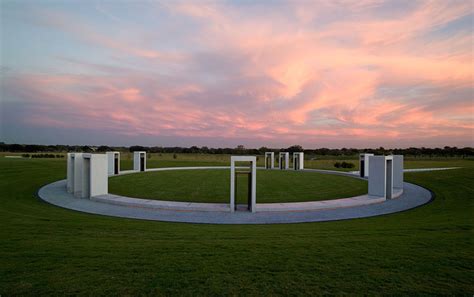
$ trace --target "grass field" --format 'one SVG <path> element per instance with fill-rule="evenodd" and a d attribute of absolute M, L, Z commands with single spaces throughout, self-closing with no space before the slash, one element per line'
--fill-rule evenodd
<path fill-rule="evenodd" d="M 220 203 L 229 203 L 229 193 L 230 175 L 229 170 L 186 170 L 140 173 L 109 178 L 109 193 L 132 197 L 163 200 Z M 312 201 L 350 197 L 367 193 L 367 182 L 361 180 L 348 177 L 323 174 L 311 172 L 257 170 L 257 203 L 291 202 Z M 237 203 L 246 203 L 248 176 L 239 176 L 237 183 L 238 187 L 237 198 Z"/>
<path fill-rule="evenodd" d="M 176 154 L 176 159 L 173 158 L 173 154 L 151 154 L 146 164 L 150 168 L 165 167 L 188 166 L 194 165 L 195 166 L 230 166 L 230 155 L 193 154 Z M 308 160 L 306 159 L 304 163 L 305 168 L 332 170 L 341 171 L 354 171 L 359 170 L 359 165 L 357 157 L 347 158 L 338 158 L 328 159 L 326 155 L 324 159 Z M 461 166 L 466 162 L 473 162 L 474 160 L 450 159 L 443 158 L 421 159 L 416 159 L 408 158 L 405 162 L 405 168 L 420 168 L 443 167 L 456 167 Z M 132 154 L 124 152 L 121 156 L 121 168 L 125 170 L 134 168 L 132 162 L 133 158 Z M 334 167 L 334 163 L 343 161 L 352 163 L 356 166 L 353 168 L 338 168 Z M 258 156 L 257 166 L 264 166 L 264 156 Z M 290 166 L 293 164 L 290 159 Z M 278 165 L 276 160 L 275 166 Z"/>
<path fill-rule="evenodd" d="M 65 160 L 13 159 L 0 158 L 0 295 L 131 295 L 219 296 L 228 295 L 311 295 L 324 294 L 347 295 L 472 295 L 474 291 L 473 219 L 474 207 L 474 166 L 472 161 L 442 162 L 443 166 L 464 166 L 456 170 L 406 174 L 406 179 L 431 189 L 437 197 L 432 203 L 406 212 L 371 218 L 323 223 L 235 226 L 153 222 L 91 215 L 63 209 L 42 202 L 35 196 L 39 186 L 65 177 Z"/>
<path fill-rule="evenodd" d="M 147 168 L 169 167 L 192 166 L 230 166 L 230 159 L 231 155 L 221 154 L 187 154 L 153 153 L 147 155 Z M 305 156 L 304 168 L 322 169 L 340 171 L 355 171 L 359 170 L 358 156 L 341 156 L 337 157 L 331 156 L 315 156 L 316 160 L 311 160 L 312 156 Z M 411 158 L 405 158 L 405 168 L 420 168 L 443 167 L 462 167 L 465 162 L 474 162 L 474 159 L 460 159 L 439 157 L 427 158 Z M 133 154 L 128 152 L 121 152 L 121 170 L 128 170 L 133 169 Z M 335 168 L 334 163 L 343 161 L 355 164 L 353 168 Z M 257 165 L 263 167 L 264 165 L 264 156 L 261 155 L 257 157 Z M 21 153 L 0 153 L 0 157 L 7 155 L 21 155 Z M 275 167 L 279 158 L 275 157 Z M 292 164 L 291 155 L 290 157 L 290 168 Z"/>

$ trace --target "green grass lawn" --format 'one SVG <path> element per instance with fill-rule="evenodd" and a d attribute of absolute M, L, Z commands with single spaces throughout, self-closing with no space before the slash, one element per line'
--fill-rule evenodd
<path fill-rule="evenodd" d="M 229 203 L 230 179 L 230 170 L 216 169 L 218 170 L 186 170 L 140 173 L 109 178 L 109 193 L 132 197 L 163 200 L 222 203 Z M 367 193 L 367 182 L 362 180 L 348 177 L 323 174 L 312 172 L 282 171 L 274 170 L 257 170 L 257 203 L 290 202 L 312 201 L 351 197 Z M 238 176 L 237 202 L 246 204 L 248 176 Z"/>
<path fill-rule="evenodd" d="M 147 155 L 147 168 L 194 166 L 230 166 L 230 159 L 231 155 L 223 154 L 190 154 L 152 153 Z M 359 171 L 358 156 L 316 156 L 316 160 L 310 160 L 310 156 L 306 156 L 305 168 L 322 169 L 340 171 Z M 441 167 L 455 167 L 474 162 L 474 159 L 459 159 L 439 157 L 431 158 L 405 158 L 405 168 L 418 168 Z M 121 152 L 121 170 L 129 170 L 133 168 L 133 154 L 128 152 Z M 343 161 L 354 164 L 354 168 L 335 168 L 334 163 Z M 263 167 L 264 165 L 264 156 L 261 155 L 257 157 L 257 165 Z M 0 158 L 6 155 L 21 155 L 21 153 L 10 153 L 0 152 Z M 275 154 L 275 167 L 278 161 L 277 154 Z M 292 165 L 292 160 L 290 155 L 290 168 Z"/>
<path fill-rule="evenodd" d="M 99 216 L 62 209 L 42 202 L 35 195 L 40 186 L 65 177 L 65 160 L 33 160 L 0 158 L 0 296 L 19 295 L 130 295 L 220 296 L 231 295 L 313 295 L 322 294 L 345 295 L 472 295 L 474 291 L 473 215 L 474 211 L 474 169 L 471 162 L 457 162 L 465 168 L 456 170 L 406 174 L 406 179 L 431 189 L 437 197 L 432 203 L 409 211 L 384 216 L 344 221 L 305 224 L 230 226 L 155 222 Z"/>
<path fill-rule="evenodd" d="M 230 155 L 191 154 L 177 154 L 177 159 L 173 159 L 173 154 L 151 154 L 147 161 L 147 168 L 169 167 L 190 166 L 230 166 Z M 341 171 L 359 171 L 359 161 L 355 157 L 350 158 L 341 158 L 333 157 L 333 159 L 327 159 L 305 160 L 304 164 L 305 168 L 319 169 Z M 410 158 L 405 161 L 405 168 L 420 168 L 443 167 L 461 167 L 465 164 L 474 163 L 474 159 L 448 159 L 444 158 L 422 159 L 418 160 Z M 133 168 L 133 156 L 130 154 L 121 154 L 121 170 L 128 170 Z M 354 164 L 354 168 L 339 168 L 333 167 L 335 163 L 344 161 Z M 257 165 L 263 167 L 264 165 L 264 156 L 258 156 L 258 160 Z M 293 165 L 290 159 L 290 168 Z M 275 162 L 275 167 L 279 166 Z"/>

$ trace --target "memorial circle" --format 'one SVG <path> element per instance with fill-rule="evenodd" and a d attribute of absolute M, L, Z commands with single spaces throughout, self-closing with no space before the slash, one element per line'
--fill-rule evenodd
<path fill-rule="evenodd" d="M 61 180 L 45 186 L 40 189 L 38 194 L 41 199 L 51 204 L 70 209 L 89 213 L 119 217 L 161 221 L 176 222 L 220 224 L 265 224 L 315 222 L 360 218 L 388 214 L 403 211 L 420 206 L 429 202 L 433 199 L 430 191 L 419 186 L 404 182 L 402 190 L 394 189 L 390 198 L 366 194 L 349 198 L 304 202 L 262 203 L 255 201 L 251 188 L 256 189 L 249 184 L 249 211 L 241 211 L 246 209 L 246 205 L 232 205 L 232 203 L 203 203 L 153 200 L 120 196 L 106 193 L 92 196 L 79 198 L 66 188 L 67 180 Z M 146 172 L 181 170 L 224 170 L 226 175 L 233 166 L 212 166 L 208 167 L 191 167 L 147 168 Z M 301 169 L 302 165 L 298 170 L 303 174 L 307 172 L 315 172 L 364 179 L 359 174 L 335 171 L 311 169 Z M 118 172 L 109 166 L 109 175 L 125 175 L 145 171 L 144 167 L 133 170 Z M 87 160 L 81 171 L 89 171 L 90 165 Z M 257 170 L 256 166 L 252 166 L 254 177 Z M 86 173 L 85 178 L 91 180 L 91 176 Z M 112 161 L 117 164 L 115 157 L 111 157 Z M 259 170 L 281 170 L 259 168 Z M 90 186 L 82 187 L 89 191 Z M 91 159 L 90 155 L 86 156 L 86 160 Z M 233 169 L 239 171 L 240 166 Z M 143 161 L 138 160 L 143 166 Z"/>

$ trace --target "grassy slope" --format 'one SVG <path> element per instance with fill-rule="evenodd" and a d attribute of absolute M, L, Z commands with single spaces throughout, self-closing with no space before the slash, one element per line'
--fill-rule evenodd
<path fill-rule="evenodd" d="M 348 294 L 470 294 L 474 293 L 473 277 L 473 227 L 474 171 L 470 162 L 463 163 L 470 168 L 451 171 L 407 174 L 406 179 L 430 188 L 436 193 L 436 200 L 431 204 L 406 212 L 379 217 L 346 221 L 306 224 L 238 226 L 201 225 L 153 222 L 96 216 L 62 209 L 43 203 L 34 195 L 41 185 L 64 177 L 65 161 L 41 160 L 7 160 L 0 157 L 0 295 L 24 294 L 28 295 L 67 294 L 93 295 L 106 294 L 136 295 L 141 294 L 170 295 L 223 295 L 302 294 L 313 295 L 317 293 Z"/>
<path fill-rule="evenodd" d="M 229 170 L 181 170 L 179 171 L 151 172 L 114 177 L 109 180 L 109 189 L 111 193 L 133 197 L 178 201 L 208 202 L 219 203 L 228 203 L 229 197 L 229 185 L 230 181 Z M 352 178 L 309 172 L 257 170 L 257 203 L 312 201 L 356 196 L 367 193 L 367 182 Z M 248 178 L 242 175 L 238 180 L 238 202 L 245 202 Z"/>

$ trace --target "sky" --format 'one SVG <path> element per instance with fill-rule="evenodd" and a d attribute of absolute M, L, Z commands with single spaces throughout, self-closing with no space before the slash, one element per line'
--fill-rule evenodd
<path fill-rule="evenodd" d="M 474 146 L 474 98 L 473 94 L 474 50 L 474 1 L 403 1 L 359 0 L 243 1 L 54 1 L 0 0 L 1 65 L 0 71 L 0 141 L 8 143 L 174 146 L 245 147 L 286 147 L 297 144 L 305 148 L 378 147 L 412 147 Z"/>

